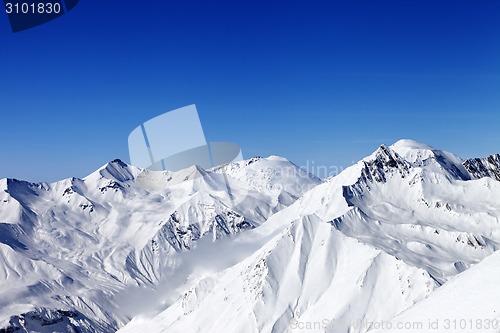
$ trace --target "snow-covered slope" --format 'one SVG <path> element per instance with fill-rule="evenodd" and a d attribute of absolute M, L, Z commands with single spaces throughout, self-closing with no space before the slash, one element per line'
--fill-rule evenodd
<path fill-rule="evenodd" d="M 179 299 L 155 316 L 151 313 L 136 318 L 120 332 L 183 332 L 273 332 L 298 331 L 310 323 L 320 323 L 330 332 L 346 332 L 350 324 L 358 320 L 382 320 L 392 317 L 427 295 L 435 288 L 435 283 L 425 271 L 408 265 L 392 256 L 370 246 L 365 245 L 352 238 L 347 237 L 313 215 L 293 221 L 285 227 L 276 228 L 279 232 L 249 256 L 236 264 L 199 280 L 187 289 Z M 256 230 L 241 236 L 239 242 L 255 245 L 255 240 L 267 237 Z M 279 220 L 273 219 L 269 224 L 279 224 Z M 195 268 L 193 275 L 201 275 Z"/>
<path fill-rule="evenodd" d="M 146 171 L 115 160 L 84 179 L 70 179 L 52 184 L 35 184 L 11 180 L 0 180 L 0 327 L 22 327 L 21 332 L 38 326 L 57 331 L 109 332 L 119 328 L 124 332 L 367 332 L 370 327 L 359 323 L 387 321 L 414 310 L 449 284 L 469 272 L 469 268 L 494 254 L 500 243 L 500 183 L 494 176 L 500 171 L 495 163 L 461 161 L 457 156 L 411 140 L 401 140 L 391 146 L 382 145 L 375 152 L 336 176 L 322 182 L 281 157 L 258 158 L 238 162 L 207 171 L 195 166 L 175 173 Z"/>
<path fill-rule="evenodd" d="M 399 327 L 399 332 L 462 332 L 466 333 L 487 332 L 498 332 L 500 328 L 500 286 L 500 253 L 496 252 L 468 270 L 456 276 L 428 297 L 386 323 L 372 323 L 373 327 L 379 326 L 379 328 L 368 331 L 373 333 L 392 332 Z"/>

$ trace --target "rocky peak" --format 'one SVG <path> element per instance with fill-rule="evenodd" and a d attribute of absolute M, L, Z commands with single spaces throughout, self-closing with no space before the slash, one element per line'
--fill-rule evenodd
<path fill-rule="evenodd" d="M 500 182 L 500 154 L 495 154 L 489 156 L 485 158 L 475 158 L 466 160 L 463 165 L 467 170 L 470 173 L 476 178 L 490 177 Z"/>
<path fill-rule="evenodd" d="M 400 155 L 391 149 L 384 145 L 382 145 L 371 155 L 363 160 L 364 167 L 362 171 L 362 177 L 368 180 L 373 180 L 379 182 L 386 182 L 386 174 L 389 173 L 397 172 L 404 178 L 408 174 L 411 167 L 409 163 L 403 159 Z"/>

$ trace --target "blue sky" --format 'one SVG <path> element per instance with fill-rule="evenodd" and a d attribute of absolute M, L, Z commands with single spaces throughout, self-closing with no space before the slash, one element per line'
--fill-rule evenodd
<path fill-rule="evenodd" d="M 83 177 L 114 157 L 128 161 L 127 136 L 137 125 L 168 110 L 191 104 L 197 105 L 207 139 L 211 141 L 231 141 L 241 144 L 245 157 L 275 155 L 285 156 L 299 165 L 313 164 L 343 168 L 367 155 L 383 143 L 390 144 L 401 138 L 411 138 L 455 153 L 464 158 L 500 152 L 500 42 L 500 1 L 485 1 L 356 1 L 155 1 L 137 2 L 81 0 L 79 5 L 62 17 L 36 28 L 13 34 L 8 29 L 5 15 L 0 15 L 0 58 L 2 65 L 0 80 L 0 176 L 35 181 L 52 181 L 72 176 Z"/>

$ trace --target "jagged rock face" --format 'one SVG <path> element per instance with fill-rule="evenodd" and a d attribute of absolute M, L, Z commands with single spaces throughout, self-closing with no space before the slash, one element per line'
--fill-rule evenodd
<path fill-rule="evenodd" d="M 17 315 L 11 317 L 7 327 L 0 329 L 0 333 L 29 332 L 51 332 L 66 333 L 89 332 L 101 332 L 113 330 L 112 326 L 107 324 L 93 321 L 83 315 L 77 311 L 72 310 L 38 308 L 31 311 Z"/>
<path fill-rule="evenodd" d="M 319 322 L 323 332 L 366 332 L 369 328 L 352 325 L 356 321 L 389 320 L 431 296 L 452 278 L 492 254 L 500 245 L 500 182 L 494 179 L 498 154 L 490 160 L 465 162 L 453 155 L 410 140 L 402 140 L 391 146 L 382 146 L 371 155 L 334 177 L 322 182 L 280 157 L 258 158 L 238 162 L 207 171 L 195 166 L 175 173 L 141 170 L 115 160 L 82 180 L 74 178 L 51 184 L 33 184 L 21 181 L 0 179 L 0 327 L 21 332 L 35 331 L 124 332 L 279 332 L 307 330 Z"/>
<path fill-rule="evenodd" d="M 371 156 L 373 157 L 363 161 L 364 165 L 362 173 L 362 178 L 368 181 L 373 181 L 385 183 L 387 181 L 386 174 L 391 174 L 395 172 L 399 173 L 403 178 L 408 174 L 411 167 L 409 163 L 403 159 L 394 151 L 383 145 Z"/>
<path fill-rule="evenodd" d="M 489 155 L 487 158 L 479 158 L 469 159 L 464 162 L 465 168 L 476 178 L 489 177 L 500 181 L 500 154 Z"/>
<path fill-rule="evenodd" d="M 186 221 L 184 216 L 180 215 L 176 210 L 162 226 L 159 232 L 151 241 L 154 246 L 154 250 L 159 251 L 159 244 L 169 244 L 175 251 L 190 250 L 194 245 L 194 243 L 202 237 L 211 236 L 212 240 L 216 240 L 228 236 L 237 234 L 242 231 L 254 228 L 257 226 L 251 222 L 248 222 L 243 216 L 233 211 L 228 210 L 217 213 L 214 211 L 213 217 L 203 217 L 204 221 Z M 166 248 L 162 250 L 168 251 Z"/>

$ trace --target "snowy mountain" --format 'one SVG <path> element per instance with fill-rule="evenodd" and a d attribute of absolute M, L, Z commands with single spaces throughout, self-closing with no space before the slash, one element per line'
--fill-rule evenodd
<path fill-rule="evenodd" d="M 359 323 L 380 323 L 410 313 L 413 318 L 424 315 L 419 304 L 439 303 L 439 292 L 481 266 L 483 259 L 492 257 L 500 244 L 500 191 L 498 154 L 486 159 L 462 160 L 454 155 L 411 140 L 401 140 L 391 146 L 381 146 L 375 152 L 336 176 L 322 181 L 280 157 L 256 158 L 206 170 L 195 166 L 174 173 L 143 170 L 115 160 L 83 179 L 74 178 L 51 184 L 36 184 L 9 179 L 0 180 L 0 327 L 21 332 L 179 332 L 366 332 L 375 327 Z"/>

